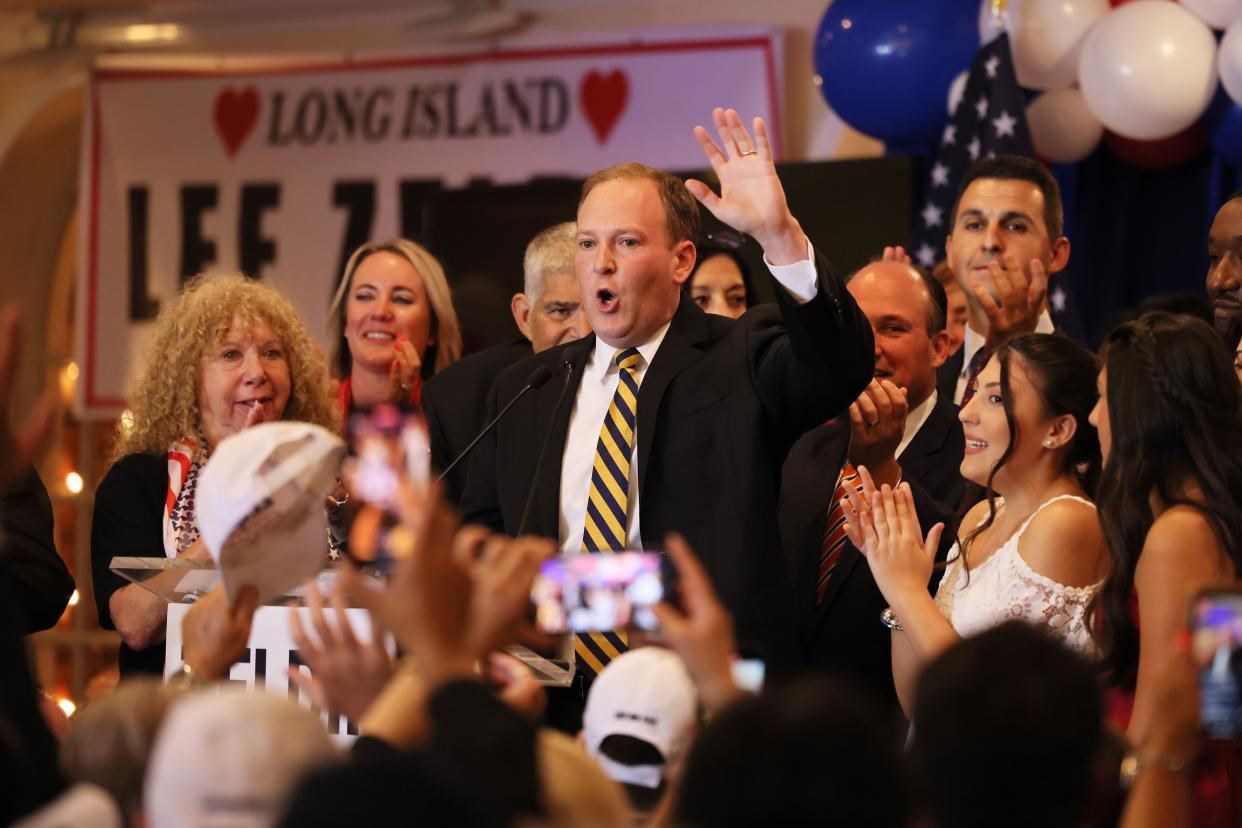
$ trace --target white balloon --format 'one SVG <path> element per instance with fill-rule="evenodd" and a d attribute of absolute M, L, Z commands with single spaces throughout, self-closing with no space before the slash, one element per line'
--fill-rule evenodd
<path fill-rule="evenodd" d="M 1181 0 L 1181 4 L 1214 29 L 1225 29 L 1235 22 L 1242 20 L 1242 0 Z"/>
<path fill-rule="evenodd" d="M 1221 82 L 1228 94 L 1234 102 L 1242 103 L 1242 20 L 1230 26 L 1219 44 L 1218 67 Z"/>
<path fill-rule="evenodd" d="M 947 103 L 949 116 L 952 116 L 957 106 L 963 97 L 969 73 L 964 70 L 955 77 L 949 88 Z"/>
<path fill-rule="evenodd" d="M 1026 116 L 1036 153 L 1054 163 L 1070 163 L 1080 161 L 1091 153 L 1102 139 L 1104 127 L 1090 110 L 1079 88 L 1073 87 L 1042 93 L 1026 107 Z"/>
<path fill-rule="evenodd" d="M 1216 41 L 1210 29 L 1181 5 L 1163 0 L 1135 0 L 1114 10 L 1094 27 L 1084 41 L 1079 64 L 1079 84 L 1088 106 L 1107 128 L 1123 136 L 1139 140 L 1154 140 L 1171 136 L 1190 126 L 1206 109 L 1216 89 Z"/>
<path fill-rule="evenodd" d="M 980 8 L 979 25 L 981 43 L 988 43 L 1003 30 L 1008 31 L 1018 82 L 1024 87 L 1044 90 L 1069 87 L 1077 78 L 1080 51 L 1086 34 L 1111 9 L 1108 0 L 1008 0 L 1005 10 L 998 15 L 993 14 L 991 0 L 983 0 Z"/>

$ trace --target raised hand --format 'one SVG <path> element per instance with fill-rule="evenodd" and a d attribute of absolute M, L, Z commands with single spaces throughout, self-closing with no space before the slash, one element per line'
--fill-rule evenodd
<path fill-rule="evenodd" d="M 0 313 L 0 489 L 19 476 L 49 446 L 59 408 L 54 388 L 48 388 L 39 399 L 27 423 L 16 428 L 9 419 L 13 390 L 17 377 L 21 345 L 20 312 L 16 304 L 8 304 Z"/>
<path fill-rule="evenodd" d="M 387 401 L 397 405 L 404 405 L 409 401 L 410 395 L 421 371 L 421 358 L 413 344 L 400 333 L 394 343 L 394 359 L 390 366 Z"/>
<path fill-rule="evenodd" d="M 757 117 L 753 121 L 754 137 L 753 141 L 736 110 L 716 108 L 713 112 L 713 121 L 721 144 L 716 143 L 704 127 L 695 126 L 694 135 L 720 182 L 721 192 L 718 197 L 704 182 L 692 179 L 686 181 L 687 189 L 717 218 L 735 229 L 752 237 L 761 245 L 769 262 L 776 265 L 792 264 L 807 258 L 807 238 L 789 210 L 784 191 L 775 168 L 767 129 L 762 119 Z"/>
<path fill-rule="evenodd" d="M 969 287 L 989 320 L 989 329 L 985 345 L 991 351 L 1016 335 L 1034 332 L 1042 313 L 1048 285 L 1046 270 L 1038 258 L 1029 261 L 1029 276 L 1011 256 L 1005 256 L 1003 263 L 993 260 L 988 264 L 993 290 L 975 280 Z"/>
<path fill-rule="evenodd" d="M 494 652 L 489 654 L 486 664 L 486 676 L 495 688 L 499 698 L 512 708 L 532 720 L 539 720 L 547 706 L 547 695 L 529 668 L 518 659 L 506 653 Z"/>
<path fill-rule="evenodd" d="M 291 635 L 303 661 L 310 670 L 310 676 L 291 664 L 289 671 L 290 680 L 303 690 L 316 708 L 344 714 L 351 722 L 358 723 L 393 675 L 394 666 L 384 644 L 385 630 L 373 614 L 370 640 L 359 641 L 348 618 L 343 590 L 339 582 L 332 586 L 329 597 L 335 623 L 328 621 L 317 584 L 310 582 L 305 587 L 306 613 L 315 635 L 313 639 L 307 633 L 302 620 L 303 610 L 294 610 L 290 615 Z"/>
<path fill-rule="evenodd" d="M 473 675 L 475 660 L 482 654 L 467 647 L 467 622 L 471 593 L 470 576 L 455 562 L 471 552 L 455 548 L 477 549 L 487 537 L 487 530 L 477 525 L 460 529 L 455 511 L 442 500 L 439 485 L 414 489 L 405 484 L 399 487 L 396 501 L 397 511 L 415 539 L 411 553 L 400 561 L 387 585 L 365 580 L 346 560 L 339 565 L 343 588 L 394 634 L 399 646 L 419 663 L 429 683 L 435 685 L 451 679 Z"/>
<path fill-rule="evenodd" d="M 926 597 L 939 540 L 944 527 L 939 523 L 923 538 L 909 484 L 904 482 L 896 490 L 885 484 L 877 493 L 868 473 L 864 479 L 864 489 L 870 488 L 868 499 L 864 502 L 849 492 L 843 504 L 847 525 L 847 532 L 867 561 L 877 585 L 895 610 L 913 595 Z"/>
<path fill-rule="evenodd" d="M 467 621 L 467 645 L 472 651 L 482 653 L 519 642 L 541 649 L 548 647 L 551 641 L 537 633 L 527 618 L 531 603 L 531 591 L 534 580 L 543 562 L 557 553 L 555 541 L 533 536 L 524 536 L 514 539 L 501 535 L 494 535 L 486 539 L 478 550 L 463 545 L 456 548 L 456 553 L 462 556 L 456 563 L 471 576 L 473 586 Z"/>
<path fill-rule="evenodd" d="M 249 638 L 254 614 L 258 605 L 258 593 L 254 586 L 245 586 L 240 589 L 231 608 L 228 603 L 222 585 L 218 585 L 195 603 L 183 618 L 182 627 L 184 661 L 202 678 L 213 681 L 224 678 L 232 665 L 244 655 Z"/>
<path fill-rule="evenodd" d="M 873 379 L 849 409 L 852 432 L 848 455 L 850 463 L 856 467 L 865 466 L 883 483 L 895 486 L 900 479 L 901 469 L 896 460 L 896 451 L 904 435 L 908 406 L 905 392 L 890 381 Z"/>

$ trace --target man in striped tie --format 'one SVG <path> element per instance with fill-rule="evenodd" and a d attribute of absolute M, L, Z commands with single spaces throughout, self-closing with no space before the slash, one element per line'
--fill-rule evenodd
<path fill-rule="evenodd" d="M 912 485 L 920 520 L 929 528 L 941 520 L 948 525 L 966 486 L 959 470 L 965 443 L 956 405 L 936 390 L 936 371 L 947 355 L 946 293 L 939 281 L 901 260 L 886 260 L 869 263 L 848 279 L 847 287 L 873 326 L 876 359 L 873 380 L 850 408 L 849 415 L 810 431 L 792 448 L 783 470 L 781 505 L 782 540 L 792 574 L 808 668 L 846 676 L 868 690 L 877 701 L 897 711 L 891 671 L 888 630 L 880 625 L 879 616 L 886 604 L 860 554 L 846 539 L 840 502 L 848 487 L 861 488 L 858 469 L 865 466 L 877 482 L 895 486 L 903 479 Z M 945 547 L 953 535 L 946 532 Z"/>
<path fill-rule="evenodd" d="M 752 135 L 734 110 L 713 111 L 718 143 L 700 126 L 694 134 L 720 181 L 721 192 L 633 162 L 599 171 L 585 182 L 579 206 L 576 271 L 593 336 L 536 355 L 499 377 L 488 406 L 493 412 L 513 398 L 535 366 L 546 365 L 560 376 L 520 399 L 475 452 L 462 505 L 465 519 L 508 532 L 525 531 L 557 538 L 563 555 L 661 548 L 667 532 L 679 531 L 698 553 L 733 621 L 742 653 L 768 659 L 770 674 L 797 660 L 797 636 L 779 544 L 776 503 L 780 466 L 789 447 L 803 433 L 844 410 L 872 377 L 873 352 L 870 326 L 825 259 L 816 253 L 786 203 L 763 121 L 755 118 Z M 760 243 L 774 282 L 777 304 L 753 308 L 739 321 L 705 314 L 680 291 L 695 264 L 699 217 L 696 199 L 722 221 Z M 578 637 L 576 650 L 583 682 L 627 646 L 623 634 L 610 632 Z"/>

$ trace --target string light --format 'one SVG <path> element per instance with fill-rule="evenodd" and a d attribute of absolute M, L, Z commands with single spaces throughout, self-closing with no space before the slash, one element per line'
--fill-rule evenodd
<path fill-rule="evenodd" d="M 77 472 L 71 471 L 65 476 L 65 485 L 69 492 L 76 495 L 82 491 L 83 485 L 83 479 Z"/>
<path fill-rule="evenodd" d="M 67 717 L 72 717 L 76 711 L 76 704 L 67 698 L 61 697 L 56 700 L 57 705 L 65 715 Z"/>
<path fill-rule="evenodd" d="M 80 596 L 79 591 L 75 589 L 72 594 L 68 602 L 68 606 L 72 607 L 77 606 L 80 600 Z"/>

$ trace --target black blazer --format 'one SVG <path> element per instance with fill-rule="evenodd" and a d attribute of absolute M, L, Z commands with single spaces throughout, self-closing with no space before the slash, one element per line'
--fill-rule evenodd
<path fill-rule="evenodd" d="M 438 471 L 444 470 L 476 436 L 484 424 L 488 394 L 494 381 L 506 369 L 532 354 L 530 342 L 523 337 L 470 355 L 429 378 L 422 389 L 421 402 L 429 433 L 432 465 Z M 469 458 L 464 458 L 444 479 L 446 497 L 453 505 L 458 503 L 464 490 L 469 466 Z"/>
<path fill-rule="evenodd" d="M 850 436 L 849 422 L 843 419 L 812 430 L 794 445 L 783 468 L 780 516 L 784 553 L 790 573 L 806 668 L 848 678 L 863 686 L 876 700 L 891 710 L 898 709 L 891 669 L 891 640 L 889 630 L 878 621 L 887 604 L 860 552 L 847 541 L 829 581 L 823 602 L 817 605 L 815 597 L 820 553 L 829 504 L 848 451 Z M 934 444 L 938 433 L 942 439 L 937 453 L 951 453 L 952 437 L 946 435 L 944 416 L 931 415 L 901 457 L 904 480 L 910 483 L 923 532 L 942 521 L 951 529 L 952 515 L 922 484 L 914 469 L 925 463 L 918 443 Z M 952 542 L 952 531 L 943 533 L 937 558 L 943 560 Z M 961 444 L 961 429 L 957 429 L 957 442 Z M 919 461 L 910 456 L 913 448 Z"/>
<path fill-rule="evenodd" d="M 964 365 L 964 347 L 960 347 L 956 352 L 947 359 L 945 363 L 937 369 L 937 388 L 940 399 L 956 406 L 954 399 L 958 380 Z"/>
<path fill-rule="evenodd" d="M 937 401 L 928 417 L 899 458 L 904 478 L 918 483 L 941 507 L 938 512 L 950 518 L 960 506 L 968 484 L 961 475 L 960 468 L 964 454 L 964 439 L 963 428 L 958 417 L 959 408 L 952 401 L 951 395 L 939 394 Z"/>
<path fill-rule="evenodd" d="M 778 304 L 754 307 L 738 321 L 706 314 L 684 295 L 658 352 L 641 381 L 638 403 L 638 466 L 642 542 L 648 549 L 662 549 L 665 533 L 679 531 L 699 555 L 733 618 L 740 648 L 768 659 L 776 670 L 796 658 L 796 635 L 780 548 L 777 506 L 780 469 L 789 448 L 803 433 L 846 408 L 870 379 L 874 362 L 871 326 L 823 258 L 816 256 L 820 295 L 798 306 L 777 287 Z M 593 336 L 537 354 L 502 374 L 493 388 L 488 411 L 514 395 L 536 364 L 554 368 L 558 376 L 522 399 L 475 451 L 462 504 L 463 519 L 510 533 L 516 533 L 545 436 L 549 447 L 537 481 L 527 532 L 553 538 L 559 535 L 560 470 L 574 394 L 596 340 Z"/>

